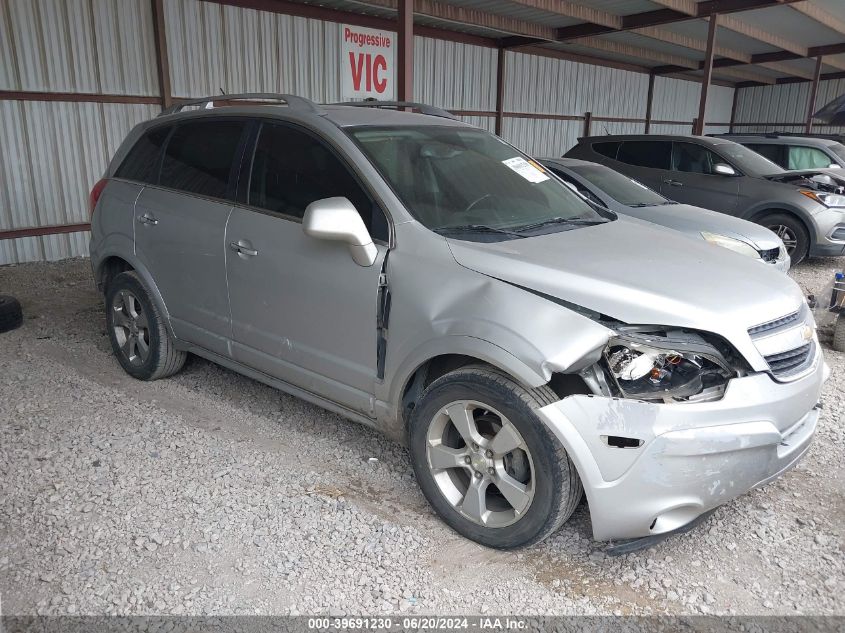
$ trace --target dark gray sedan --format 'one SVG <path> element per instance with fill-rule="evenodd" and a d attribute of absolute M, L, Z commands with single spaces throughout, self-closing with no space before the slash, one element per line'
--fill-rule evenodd
<path fill-rule="evenodd" d="M 790 258 L 780 238 L 770 230 L 755 223 L 698 207 L 675 202 L 650 189 L 641 183 L 603 165 L 578 159 L 561 158 L 557 159 L 541 159 L 540 162 L 582 195 L 594 202 L 619 213 L 673 229 L 697 239 L 703 239 L 715 245 L 721 246 L 775 266 L 785 273 L 790 267 Z"/>

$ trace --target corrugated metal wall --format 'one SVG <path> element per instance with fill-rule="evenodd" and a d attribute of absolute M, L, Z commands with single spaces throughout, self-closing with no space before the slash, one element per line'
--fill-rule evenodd
<path fill-rule="evenodd" d="M 735 123 L 745 123 L 754 125 L 741 125 L 735 128 L 735 132 L 761 132 L 770 131 L 803 132 L 808 109 L 811 87 L 809 82 L 739 88 Z M 845 93 L 845 79 L 820 81 L 815 108 L 819 109 L 832 100 Z M 816 126 L 815 132 L 845 133 L 845 127 Z"/>
<path fill-rule="evenodd" d="M 158 95 L 149 0 L 43 0 L 3 0 L 0 4 L 0 89 L 11 90 L 146 95 Z"/>
<path fill-rule="evenodd" d="M 448 109 L 493 112 L 496 108 L 497 53 L 496 49 L 415 36 L 414 61 L 414 99 L 420 102 L 434 104 Z"/>
<path fill-rule="evenodd" d="M 148 95 L 157 95 L 151 18 L 148 0 L 38 0 L 3 0 L 0 4 L 0 90 Z M 154 115 L 159 109 L 150 105 L 21 101 L 0 101 L 0 226 L 0 230 L 88 222 L 87 195 L 131 126 Z M 0 264 L 40 260 L 52 260 L 88 254 L 88 233 L 72 233 L 0 241 Z"/>
<path fill-rule="evenodd" d="M 227 92 L 292 92 L 324 103 L 340 100 L 340 24 L 228 6 L 197 0 L 165 0 L 164 5 L 173 96 L 188 97 Z M 130 95 L 141 98 L 158 97 L 152 18 L 149 0 L 1 0 L 0 5 L 0 90 Z M 20 101 L 0 101 L 0 114 L 7 123 L 0 131 L 0 230 L 85 222 L 87 218 L 87 193 L 132 125 L 158 113 L 156 105 Z M 503 137 L 534 156 L 559 156 L 571 147 L 584 130 L 584 121 L 543 118 L 542 114 L 576 117 L 592 112 L 592 134 L 643 133 L 649 77 L 645 74 L 514 52 L 507 52 Z M 415 99 L 464 113 L 462 120 L 491 131 L 495 128 L 497 56 L 496 49 L 417 36 L 415 40 Z M 697 111 L 699 84 L 676 79 L 656 79 L 653 118 L 678 123 L 651 126 L 653 132 L 687 133 Z M 0 241 L 0 264 L 81 255 L 87 252 L 87 233 L 68 234 Z M 714 86 L 707 120 L 722 124 L 729 120 L 733 89 Z M 533 117 L 510 116 L 506 113 L 529 114 Z"/>

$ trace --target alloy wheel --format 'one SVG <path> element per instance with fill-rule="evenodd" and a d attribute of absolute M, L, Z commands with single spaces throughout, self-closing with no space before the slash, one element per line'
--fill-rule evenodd
<path fill-rule="evenodd" d="M 440 492 L 462 516 L 483 527 L 503 527 L 513 524 L 525 515 L 534 497 L 534 468 L 532 458 L 525 441 L 514 424 L 499 412 L 481 402 L 461 400 L 448 404 L 437 413 L 429 426 L 426 438 L 426 457 L 432 476 Z"/>
<path fill-rule="evenodd" d="M 779 238 L 783 241 L 789 255 L 791 256 L 797 247 L 798 241 L 797 237 L 793 231 L 788 227 L 781 224 L 766 227 L 776 233 Z"/>
<path fill-rule="evenodd" d="M 127 290 L 122 290 L 114 296 L 112 303 L 112 322 L 115 337 L 122 354 L 129 363 L 134 366 L 139 366 L 145 363 L 150 353 L 150 336 L 148 319 L 138 298 L 131 292 Z"/>

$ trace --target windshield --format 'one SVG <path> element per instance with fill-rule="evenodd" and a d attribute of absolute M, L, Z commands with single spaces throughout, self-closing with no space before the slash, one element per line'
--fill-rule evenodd
<path fill-rule="evenodd" d="M 718 145 L 715 149 L 737 167 L 744 172 L 763 176 L 783 173 L 785 170 L 773 162 L 754 151 L 742 145 L 735 143 L 723 143 Z"/>
<path fill-rule="evenodd" d="M 624 175 L 609 168 L 597 165 L 578 165 L 569 167 L 570 170 L 580 176 L 615 200 L 626 206 L 651 206 L 669 204 L 670 201 L 642 184 Z"/>
<path fill-rule="evenodd" d="M 348 132 L 380 172 L 415 218 L 428 228 L 437 232 L 480 241 L 513 239 L 607 221 L 591 205 L 552 176 L 540 165 L 490 133 L 473 128 L 444 126 L 353 127 Z"/>

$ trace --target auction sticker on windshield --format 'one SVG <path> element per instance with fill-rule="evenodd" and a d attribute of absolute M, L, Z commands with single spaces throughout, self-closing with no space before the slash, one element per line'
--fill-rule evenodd
<path fill-rule="evenodd" d="M 544 182 L 550 178 L 540 169 L 528 161 L 521 157 L 515 157 L 501 162 L 505 165 L 530 182 L 535 183 Z"/>

